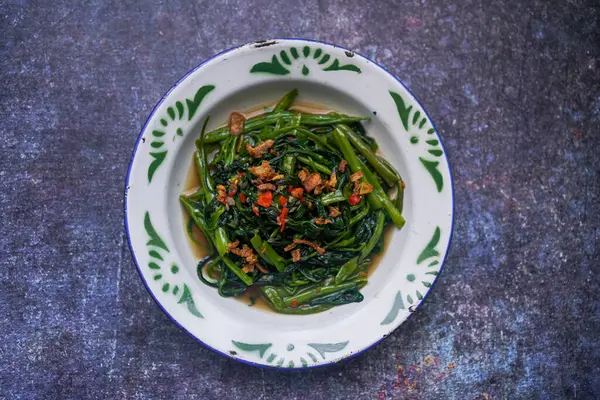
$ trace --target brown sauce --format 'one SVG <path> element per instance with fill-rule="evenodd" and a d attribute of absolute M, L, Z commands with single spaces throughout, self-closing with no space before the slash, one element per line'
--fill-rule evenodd
<path fill-rule="evenodd" d="M 272 311 L 266 301 L 262 298 L 259 287 L 250 287 L 243 295 L 235 298 L 239 301 L 251 307 Z M 209 255 L 208 251 L 207 240 L 199 229 L 193 224 L 192 233 L 193 237 L 202 245 L 197 244 L 186 235 L 188 242 L 197 261 Z M 185 180 L 184 189 L 184 194 L 191 194 L 197 191 L 200 187 L 199 177 L 195 163 L 192 161 Z M 306 102 L 297 102 L 291 109 L 299 112 L 317 114 L 326 114 L 336 110 L 333 110 L 318 104 Z M 257 115 L 264 113 L 265 107 L 273 107 L 275 104 L 260 106 L 242 112 L 247 119 Z M 367 272 L 368 277 L 372 274 L 382 259 L 384 251 L 374 256 Z M 384 237 L 384 250 L 388 247 L 394 227 L 391 225 L 385 228 Z M 186 228 L 189 217 L 186 211 L 182 208 Z"/>

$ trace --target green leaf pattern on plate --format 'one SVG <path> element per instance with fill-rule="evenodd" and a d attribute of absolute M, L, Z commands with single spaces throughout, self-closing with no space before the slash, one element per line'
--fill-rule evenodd
<path fill-rule="evenodd" d="M 161 127 L 152 131 L 150 141 L 150 145 L 152 149 L 149 153 L 153 159 L 149 165 L 147 174 L 148 180 L 148 184 L 150 184 L 157 170 L 165 160 L 168 153 L 168 143 L 165 139 L 171 137 L 173 142 L 178 137 L 183 136 L 183 131 L 181 126 L 185 124 L 185 120 L 190 121 L 197 111 L 202 101 L 211 91 L 215 89 L 215 85 L 204 85 L 198 89 L 196 93 L 192 99 L 185 99 L 185 104 L 181 101 L 176 101 L 174 105 L 167 108 L 167 115 L 164 115 L 160 120 Z"/>
<path fill-rule="evenodd" d="M 169 266 L 163 269 L 165 258 L 170 252 L 169 248 L 156 230 L 151 221 L 149 212 L 146 212 L 144 218 L 144 227 L 149 239 L 146 244 L 148 251 L 149 260 L 147 265 L 149 269 L 153 271 L 152 279 L 159 284 L 163 293 L 170 293 L 174 296 L 181 294 L 178 300 L 178 304 L 184 304 L 190 313 L 199 318 L 203 318 L 203 316 L 196 307 L 191 291 L 186 283 L 174 283 L 174 277 L 179 273 L 179 266 L 174 263 L 169 264 L 165 263 Z"/>
<path fill-rule="evenodd" d="M 441 235 L 440 227 L 436 227 L 429 241 L 420 253 L 415 263 L 416 271 L 407 273 L 406 278 L 412 289 L 412 290 L 404 295 L 398 291 L 390 310 L 380 324 L 385 325 L 392 323 L 396 318 L 399 312 L 407 308 L 412 312 L 415 306 L 424 298 L 424 293 L 428 291 L 439 272 L 441 257 L 438 247 Z M 427 277 L 419 281 L 416 277 L 420 271 L 418 270 L 425 265 L 428 271 L 423 274 Z"/>
<path fill-rule="evenodd" d="M 399 93 L 389 91 L 390 94 L 396 106 L 399 117 L 406 132 L 418 132 L 409 136 L 409 140 L 412 145 L 417 145 L 422 141 L 426 144 L 425 149 L 425 154 L 419 158 L 420 162 L 431 176 L 438 192 L 442 192 L 444 185 L 444 179 L 439 170 L 440 161 L 438 159 L 444 154 L 439 141 L 431 124 L 424 112 L 414 109 L 413 105 L 408 105 Z"/>
<path fill-rule="evenodd" d="M 310 73 L 310 69 L 306 64 L 316 63 L 317 67 L 324 71 L 351 71 L 359 74 L 362 73 L 361 69 L 353 63 L 342 64 L 338 58 L 332 59 L 331 55 L 318 48 L 313 48 L 307 45 L 301 48 L 295 47 L 280 51 L 279 54 L 273 55 L 269 61 L 261 62 L 257 63 L 251 68 L 250 73 L 263 73 L 275 75 L 287 75 L 293 73 L 296 63 L 302 75 L 306 76 Z M 354 53 L 346 52 L 348 58 L 353 57 Z"/>
<path fill-rule="evenodd" d="M 305 357 L 307 355 L 314 365 L 319 362 L 317 356 L 311 351 L 315 350 L 324 360 L 328 358 L 328 353 L 336 353 L 341 351 L 347 347 L 349 341 L 337 343 L 309 343 L 305 345 L 312 349 L 297 350 L 300 346 L 296 346 L 291 343 L 287 345 L 282 353 L 287 355 L 281 355 L 274 351 L 267 351 L 273 347 L 273 343 L 263 343 L 253 344 L 231 340 L 232 344 L 238 349 L 250 353 L 255 353 L 260 360 L 266 355 L 265 360 L 267 364 L 274 365 L 280 367 L 294 368 L 294 366 L 299 365 L 303 367 L 308 367 L 309 363 Z M 230 351 L 230 354 L 235 355 L 235 351 Z"/>

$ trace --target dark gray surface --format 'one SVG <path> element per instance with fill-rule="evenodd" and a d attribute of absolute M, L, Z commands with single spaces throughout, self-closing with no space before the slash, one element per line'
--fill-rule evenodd
<path fill-rule="evenodd" d="M 600 327 L 598 263 L 600 259 L 600 7 L 597 1 L 545 1 L 497 0 L 373 2 L 309 1 L 302 5 L 258 0 L 213 4 L 182 1 L 58 1 L 3 1 L 0 7 L 0 133 L 0 316 L 0 397 L 13 399 L 154 398 L 247 399 L 499 398 L 600 398 Z M 413 317 L 379 345 L 355 359 L 329 368 L 300 372 L 262 370 L 237 363 L 204 348 L 170 322 L 145 291 L 128 251 L 123 225 L 123 188 L 128 162 L 140 128 L 156 102 L 180 76 L 206 58 L 222 50 L 252 40 L 272 37 L 309 37 L 343 45 L 377 60 L 400 77 L 429 111 L 446 144 L 455 179 L 456 221 L 453 243 L 445 268 L 426 304 Z"/>

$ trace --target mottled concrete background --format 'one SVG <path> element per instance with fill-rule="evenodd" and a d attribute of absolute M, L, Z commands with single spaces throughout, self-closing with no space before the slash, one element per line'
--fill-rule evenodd
<path fill-rule="evenodd" d="M 311 1 L 303 2 L 254 0 L 242 2 L 140 1 L 52 1 L 4 0 L 0 6 L 0 221 L 0 399 L 188 398 L 193 399 L 585 399 L 600 398 L 600 144 L 600 4 L 597 0 Z M 281 372 L 248 367 L 215 354 L 178 329 L 154 303 L 140 281 L 127 248 L 123 225 L 123 187 L 129 158 L 140 128 L 158 99 L 181 76 L 204 59 L 224 49 L 253 40 L 273 37 L 308 37 L 341 44 L 377 60 L 402 79 L 428 109 L 446 143 L 455 178 L 456 222 L 453 244 L 443 272 L 425 306 L 381 344 L 353 360 L 329 368 L 299 372 Z"/>

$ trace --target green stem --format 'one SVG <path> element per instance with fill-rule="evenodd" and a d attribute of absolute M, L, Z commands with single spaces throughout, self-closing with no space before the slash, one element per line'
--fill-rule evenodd
<path fill-rule="evenodd" d="M 382 178 L 386 181 L 389 186 L 391 186 L 400 180 L 400 176 L 394 169 L 390 169 L 388 163 L 383 163 L 371 149 L 356 132 L 346 125 L 340 123 L 337 127 L 343 132 L 354 147 L 366 158 L 369 163 Z"/>
<path fill-rule="evenodd" d="M 223 144 L 222 151 L 224 151 L 224 165 L 227 166 L 231 165 L 235 159 L 235 154 L 237 145 L 237 141 L 243 136 L 241 135 L 231 137 Z"/>
<path fill-rule="evenodd" d="M 360 221 L 366 217 L 370 211 L 370 207 L 368 203 L 365 203 L 365 204 L 360 212 L 358 212 L 355 216 L 351 218 L 349 222 L 349 226 L 352 226 Z"/>
<path fill-rule="evenodd" d="M 289 123 L 296 113 L 288 111 L 278 111 L 276 112 L 262 114 L 246 120 L 244 125 L 244 129 L 243 133 L 245 133 L 260 129 L 265 126 L 275 124 L 280 117 L 284 123 Z M 355 117 L 343 115 L 336 116 L 318 115 L 301 113 L 301 125 L 322 126 L 341 123 L 352 123 L 371 119 L 368 117 Z M 214 143 L 219 142 L 225 139 L 229 136 L 229 130 L 228 125 L 211 131 L 206 134 L 205 143 Z"/>
<path fill-rule="evenodd" d="M 200 186 L 202 186 L 203 182 L 203 174 L 202 170 L 203 164 L 201 161 L 200 153 L 196 150 L 193 155 L 194 161 L 196 168 L 197 175 L 199 180 Z"/>
<path fill-rule="evenodd" d="M 302 126 L 289 126 L 289 125 L 282 128 L 272 130 L 263 134 L 261 131 L 261 139 L 264 140 L 270 139 L 277 140 L 284 136 L 297 136 L 299 132 L 300 132 L 307 137 L 317 143 L 323 145 L 327 145 L 327 138 L 317 135 L 311 131 L 301 127 Z"/>
<path fill-rule="evenodd" d="M 363 172 L 368 182 L 372 185 L 374 189 L 372 193 L 369 193 L 374 195 L 378 198 L 382 205 L 382 207 L 390 217 L 396 226 L 396 227 L 401 228 L 403 227 L 406 221 L 402 216 L 400 211 L 396 207 L 386 194 L 374 173 L 369 170 L 362 161 L 358 160 L 359 165 L 363 168 Z"/>
<path fill-rule="evenodd" d="M 383 157 L 379 155 L 376 155 L 377 159 L 396 175 L 397 182 L 398 181 L 402 181 L 402 178 L 398 171 L 394 168 L 388 160 Z"/>
<path fill-rule="evenodd" d="M 360 283 L 364 283 L 367 281 L 363 279 L 356 279 L 356 280 L 340 284 L 336 284 L 327 286 L 315 285 L 310 285 L 308 288 L 300 290 L 297 294 L 284 298 L 284 306 L 290 307 L 293 301 L 297 306 L 300 305 L 305 304 L 318 297 L 327 295 L 359 286 Z"/>
<path fill-rule="evenodd" d="M 201 186 L 197 191 L 189 195 L 185 196 L 188 199 L 195 201 L 197 201 L 203 198 L 204 198 L 204 192 Z"/>
<path fill-rule="evenodd" d="M 354 244 L 355 242 L 355 237 L 350 237 L 350 238 L 342 240 L 337 243 L 327 246 L 330 248 L 336 248 L 334 249 L 344 248 Z"/>
<path fill-rule="evenodd" d="M 283 272 L 285 268 L 286 264 L 285 259 L 278 254 L 269 244 L 268 242 L 262 240 L 258 233 L 255 233 L 251 240 L 251 244 L 263 260 L 268 264 L 275 267 L 279 272 Z"/>
<path fill-rule="evenodd" d="M 298 127 L 301 125 L 302 115 L 301 113 L 297 112 L 295 112 L 290 122 L 290 126 Z"/>
<path fill-rule="evenodd" d="M 207 117 L 204 122 L 201 132 L 199 141 L 198 150 L 197 166 L 198 170 L 201 175 L 201 180 L 205 195 L 206 203 L 208 203 L 212 200 L 214 196 L 215 188 L 214 182 L 212 178 L 208 169 L 206 149 L 204 145 L 205 145 L 205 131 L 210 117 Z"/>
<path fill-rule="evenodd" d="M 292 154 L 287 154 L 283 159 L 282 164 L 282 168 L 284 172 L 288 175 L 293 175 L 296 163 L 296 157 Z M 290 127 L 296 127 L 300 126 L 301 114 L 295 114 L 290 123 Z M 291 92 L 287 94 L 290 95 L 295 90 L 294 98 L 298 92 L 296 88 Z M 295 136 L 296 132 L 295 129 L 291 131 Z"/>
<path fill-rule="evenodd" d="M 270 286 L 265 286 L 260 289 L 262 293 L 267 299 L 270 306 L 279 312 L 283 312 L 285 306 L 281 297 L 275 288 Z"/>
<path fill-rule="evenodd" d="M 298 89 L 292 89 L 292 90 L 285 94 L 276 105 L 273 110 L 273 112 L 282 111 L 287 110 L 291 105 L 298 94 Z"/>
<path fill-rule="evenodd" d="M 243 282 L 248 286 L 251 286 L 253 282 L 253 279 L 242 271 L 227 255 L 228 253 L 228 248 L 227 248 L 229 241 L 226 231 L 222 227 L 216 228 L 214 239 L 216 248 L 223 261 L 232 272 Z"/>
<path fill-rule="evenodd" d="M 361 260 L 370 254 L 374 248 L 377 244 L 383 234 L 385 223 L 385 214 L 380 210 L 376 212 L 377 216 L 377 224 L 374 231 L 372 235 L 369 239 L 362 251 L 360 255 Z"/>
<path fill-rule="evenodd" d="M 352 172 L 355 173 L 362 171 L 364 176 L 361 179 L 361 181 L 369 182 L 366 176 L 366 170 L 360 162 L 350 143 L 343 132 L 340 130 L 339 125 L 338 124 L 333 132 L 333 138 L 348 164 Z M 369 202 L 374 209 L 380 209 L 382 206 L 381 200 L 372 192 L 366 195 Z"/>
<path fill-rule="evenodd" d="M 215 247 L 209 231 L 208 227 L 200 210 L 194 207 L 190 200 L 183 195 L 180 196 L 180 201 L 196 225 L 201 231 L 205 237 L 211 251 Z"/>
<path fill-rule="evenodd" d="M 211 231 L 215 230 L 218 226 L 218 221 L 220 217 L 225 211 L 225 207 L 224 206 L 220 206 L 215 210 L 214 210 L 210 217 L 210 225 L 206 227 Z"/>
<path fill-rule="evenodd" d="M 335 278 L 335 284 L 339 284 L 343 282 L 349 278 L 354 272 L 358 266 L 358 257 L 354 257 L 354 258 L 345 263 L 340 269 L 337 274 Z"/>
<path fill-rule="evenodd" d="M 306 305 L 301 307 L 295 308 L 287 307 L 289 308 L 284 308 L 280 310 L 275 310 L 283 314 L 296 315 L 305 315 L 318 313 L 329 310 L 335 306 L 333 305 L 318 305 L 308 306 Z"/>
<path fill-rule="evenodd" d="M 292 154 L 287 154 L 283 159 L 282 164 L 282 168 L 285 174 L 290 175 L 292 175 L 294 172 L 296 161 L 296 157 Z"/>
<path fill-rule="evenodd" d="M 341 234 L 337 238 L 332 241 L 328 243 L 327 242 L 327 247 L 333 248 L 337 247 L 337 245 L 343 241 L 344 241 L 354 234 L 353 233 L 352 231 L 346 230 L 346 232 Z"/>
<path fill-rule="evenodd" d="M 245 148 L 246 136 L 240 135 L 238 135 L 238 138 L 236 143 L 235 150 L 234 158 L 237 159 L 239 158 L 240 154 Z"/>
<path fill-rule="evenodd" d="M 304 156 L 297 156 L 297 160 L 304 164 L 311 166 L 314 170 L 321 172 L 325 174 L 330 175 L 332 174 L 332 171 L 326 166 L 317 162 L 313 161 L 312 158 Z"/>
<path fill-rule="evenodd" d="M 397 185 L 397 193 L 395 201 L 395 205 L 397 209 L 401 212 L 403 211 L 404 193 L 404 189 L 402 186 L 402 181 L 399 181 Z"/>
<path fill-rule="evenodd" d="M 346 198 L 340 190 L 336 190 L 335 192 L 328 193 L 324 195 L 319 199 L 321 203 L 325 206 L 335 203 L 336 203 L 348 200 Z"/>

